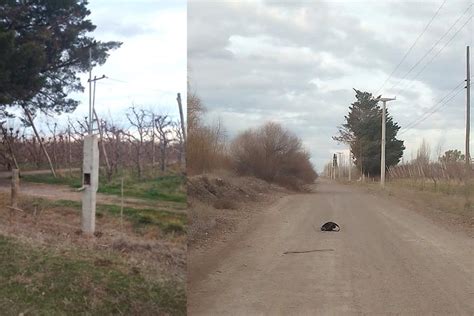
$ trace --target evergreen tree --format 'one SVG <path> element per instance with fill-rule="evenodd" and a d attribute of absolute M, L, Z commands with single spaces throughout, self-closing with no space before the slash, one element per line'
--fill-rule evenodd
<path fill-rule="evenodd" d="M 89 64 L 89 48 L 92 48 L 92 66 L 103 64 L 109 55 L 109 50 L 120 47 L 121 42 L 103 42 L 95 40 L 86 34 L 94 31 L 96 27 L 87 17 L 91 13 L 87 8 L 88 1 L 81 0 L 0 0 L 0 113 L 6 116 L 8 107 L 21 106 L 33 114 L 38 110 L 46 112 L 54 111 L 58 113 L 74 111 L 79 102 L 68 97 L 69 92 L 85 90 L 76 74 L 88 70 Z"/>
<path fill-rule="evenodd" d="M 382 109 L 378 104 L 378 100 L 373 97 L 371 93 L 361 91 L 354 89 L 356 100 L 349 108 L 349 113 L 345 118 L 345 122 L 342 126 L 338 128 L 339 135 L 333 137 L 333 139 L 350 145 L 351 151 L 354 157 L 356 166 L 366 175 L 380 175 L 381 141 L 381 124 Z M 386 168 L 398 164 L 405 148 L 402 141 L 397 139 L 396 136 L 400 128 L 386 111 Z"/>

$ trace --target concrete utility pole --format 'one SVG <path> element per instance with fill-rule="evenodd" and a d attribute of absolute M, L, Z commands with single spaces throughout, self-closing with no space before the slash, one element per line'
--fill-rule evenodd
<path fill-rule="evenodd" d="M 467 46 L 466 49 L 466 105 L 466 126 L 465 149 L 465 161 L 467 170 L 471 169 L 470 168 L 470 132 L 470 59 L 469 46 Z"/>
<path fill-rule="evenodd" d="M 382 126 L 381 147 L 381 176 L 380 183 L 383 188 L 385 185 L 385 171 L 386 167 L 385 158 L 385 154 L 386 132 L 386 102 L 389 101 L 396 100 L 396 97 L 393 98 L 380 98 L 376 99 L 383 102 L 382 115 Z"/>
<path fill-rule="evenodd" d="M 338 179 L 342 178 L 341 177 L 341 172 L 342 162 L 342 158 L 341 158 L 343 153 L 341 152 L 337 152 L 338 156 Z"/>
<path fill-rule="evenodd" d="M 95 109 L 96 87 L 96 82 L 101 79 L 108 78 L 104 75 L 100 76 L 102 77 L 97 78 L 95 75 L 93 80 L 92 81 L 94 82 L 93 90 L 92 107 L 92 111 L 97 124 L 98 132 L 99 130 L 100 140 L 101 146 L 104 157 L 105 163 L 106 161 L 107 172 L 107 176 L 110 177 L 112 172 L 104 142 L 104 140 L 102 128 L 99 118 Z M 93 128 L 91 128 L 92 130 L 93 132 Z"/>
<path fill-rule="evenodd" d="M 92 100 L 92 82 L 94 82 L 94 104 L 95 102 L 95 87 L 96 81 L 105 78 L 105 75 L 100 78 L 96 78 L 92 79 L 92 63 L 91 49 L 90 47 L 89 52 L 89 118 L 88 135 L 84 136 L 83 155 L 83 182 L 81 190 L 83 190 L 82 201 L 82 216 L 81 220 L 82 232 L 86 235 L 93 235 L 95 231 L 96 203 L 96 194 L 99 182 L 99 157 L 98 136 L 93 134 L 93 121 L 92 117 L 95 112 Z"/>
<path fill-rule="evenodd" d="M 352 159 L 352 155 L 350 151 L 349 152 L 349 160 L 348 164 L 349 172 L 348 178 L 349 176 L 349 182 L 351 182 L 351 173 L 352 161 L 351 157 Z"/>

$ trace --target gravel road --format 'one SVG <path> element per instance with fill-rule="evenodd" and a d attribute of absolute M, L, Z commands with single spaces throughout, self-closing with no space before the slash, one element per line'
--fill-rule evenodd
<path fill-rule="evenodd" d="M 474 240 L 461 232 L 449 231 L 417 213 L 400 206 L 394 201 L 390 201 L 353 187 L 324 181 L 317 184 L 315 193 L 290 195 L 283 198 L 266 210 L 256 215 L 253 221 L 228 241 L 210 249 L 191 252 L 188 257 L 188 315 L 342 315 L 474 315 Z M 341 225 L 341 232 L 321 232 L 318 227 L 326 221 L 334 221 Z M 283 254 L 288 251 L 303 251 L 320 250 L 313 252 Z"/>

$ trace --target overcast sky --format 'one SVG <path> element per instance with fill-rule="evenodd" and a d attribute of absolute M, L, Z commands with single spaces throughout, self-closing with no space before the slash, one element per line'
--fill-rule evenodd
<path fill-rule="evenodd" d="M 110 52 L 110 57 L 104 65 L 93 69 L 92 76 L 100 77 L 104 74 L 111 79 L 104 79 L 97 82 L 96 97 L 96 109 L 99 116 L 113 117 L 115 122 L 126 125 L 127 123 L 124 111 L 132 105 L 149 109 L 155 109 L 156 113 L 168 114 L 178 118 L 179 114 L 176 100 L 177 92 L 181 93 L 184 106 L 186 101 L 186 78 L 187 70 L 186 47 L 186 0 L 169 0 L 165 1 L 155 0 L 122 1 L 112 0 L 91 0 L 88 6 L 91 12 L 90 18 L 97 28 L 91 35 L 95 38 L 102 41 L 120 41 L 124 44 L 118 49 Z M 74 113 L 61 116 L 83 117 L 88 115 L 88 73 L 80 75 L 82 83 L 86 88 L 84 93 L 71 95 L 81 103 Z M 48 132 L 43 123 L 46 119 L 43 114 L 37 119 L 44 132 Z M 59 119 L 60 124 L 68 121 Z"/>
<path fill-rule="evenodd" d="M 188 1 L 188 63 L 190 80 L 194 91 L 200 96 L 208 110 L 207 118 L 211 121 L 221 119 L 230 137 L 247 128 L 257 126 L 268 120 L 280 122 L 300 136 L 311 153 L 313 162 L 319 171 L 334 152 L 344 150 L 347 146 L 338 144 L 330 138 L 337 134 L 337 127 L 343 123 L 349 107 L 355 98 L 353 88 L 374 93 L 381 88 L 379 93 L 389 97 L 396 96 L 398 100 L 387 103 L 389 112 L 402 127 L 399 138 L 405 141 L 406 148 L 404 159 L 411 160 L 423 138 L 430 143 L 434 159 L 438 151 L 456 148 L 464 151 L 465 92 L 464 88 L 466 45 L 472 45 L 472 8 L 470 0 L 447 0 L 431 24 L 393 76 L 381 87 L 444 1 L 288 1 L 192 1 Z M 412 129 L 407 129 L 414 120 L 421 118 L 447 94 L 446 100 L 456 93 L 455 97 Z M 457 90 L 448 94 L 457 85 Z"/>
<path fill-rule="evenodd" d="M 179 91 L 186 101 L 186 73 L 187 69 L 186 54 L 186 1 L 167 0 L 163 1 L 151 0 L 123 1 L 102 0 L 100 1 L 90 1 L 91 19 L 97 26 L 94 36 L 98 39 L 106 41 L 111 40 L 123 41 L 123 45 L 118 50 L 112 51 L 110 57 L 104 66 L 94 69 L 93 75 L 101 76 L 103 74 L 113 79 L 99 81 L 97 85 L 96 100 L 97 110 L 105 114 L 109 112 L 118 114 L 133 104 L 147 108 L 158 108 L 158 112 L 162 111 L 166 114 L 178 115 L 176 95 Z M 88 98 L 87 93 L 80 98 L 83 102 L 76 112 L 88 113 Z M 83 83 L 86 84 L 87 76 L 83 76 Z"/>

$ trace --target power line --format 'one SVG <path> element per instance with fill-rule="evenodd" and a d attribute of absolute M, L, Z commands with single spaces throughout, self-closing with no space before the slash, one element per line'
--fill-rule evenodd
<path fill-rule="evenodd" d="M 158 92 L 164 94 L 171 94 L 171 93 L 175 94 L 175 92 L 172 92 L 168 90 L 158 89 L 154 88 L 140 87 L 141 90 L 145 90 L 151 92 Z M 105 79 L 109 79 L 109 80 L 124 84 L 130 84 L 130 82 L 119 79 L 109 77 L 108 75 Z M 103 84 L 102 82 L 101 84 Z"/>
<path fill-rule="evenodd" d="M 422 121 L 426 119 L 426 117 L 425 116 L 435 112 L 445 104 L 442 102 L 447 102 L 446 99 L 454 92 L 465 83 L 463 81 L 460 83 L 455 87 L 451 90 L 437 102 L 432 106 L 424 113 L 421 116 L 414 120 L 409 123 L 405 128 L 405 129 L 409 129 L 414 126 L 418 124 Z M 458 94 L 463 89 L 459 89 L 457 93 Z"/>
<path fill-rule="evenodd" d="M 118 82 L 123 83 L 127 83 L 129 82 L 125 81 L 113 78 L 107 76 L 106 79 L 107 79 Z"/>
<path fill-rule="evenodd" d="M 469 22 L 472 20 L 472 15 L 453 35 L 441 48 L 436 54 L 432 56 L 432 57 L 420 70 L 411 80 L 412 81 L 413 81 L 426 69 L 428 65 L 430 65 L 433 61 L 447 46 L 457 35 L 467 24 Z M 409 89 L 414 86 L 413 82 L 409 87 L 408 87 L 404 89 Z M 396 87 L 395 85 L 392 89 Z"/>
<path fill-rule="evenodd" d="M 445 106 L 465 88 L 461 89 L 460 89 L 453 95 L 448 99 L 441 103 L 445 98 L 457 89 L 463 84 L 464 84 L 464 81 L 456 87 L 456 88 L 452 90 L 426 112 L 420 117 L 410 123 L 400 132 L 399 136 L 405 134 L 408 130 L 412 129 L 424 121 L 436 112 L 438 111 Z"/>
<path fill-rule="evenodd" d="M 468 11 L 473 5 L 474 4 L 470 4 L 464 11 L 449 28 L 431 47 L 422 57 L 418 59 L 416 63 L 412 66 L 404 76 L 400 79 L 398 81 L 395 85 L 392 85 L 391 89 L 393 89 L 399 85 L 404 79 L 406 79 L 409 74 L 426 58 L 435 48 L 451 31 L 466 14 Z M 472 14 L 469 20 L 456 32 L 456 34 L 465 26 L 470 19 L 472 19 Z"/>
<path fill-rule="evenodd" d="M 389 76 L 384 82 L 380 88 L 376 90 L 375 96 L 379 92 L 392 77 L 393 75 L 398 69 L 420 39 L 424 34 L 432 23 L 446 2 L 448 0 L 444 0 L 430 20 L 425 27 L 422 32 L 421 32 L 413 43 L 404 55 L 398 64 L 393 70 Z"/>
<path fill-rule="evenodd" d="M 432 56 L 432 57 L 418 72 L 411 80 L 415 80 L 433 61 L 448 45 L 459 33 L 467 24 L 468 22 L 472 20 L 472 15 L 453 35 L 436 54 Z M 414 85 L 411 85 L 408 89 L 412 87 Z"/>

